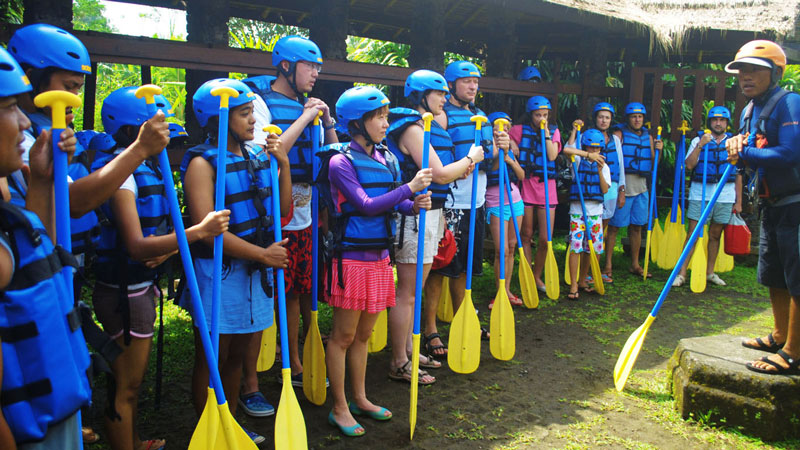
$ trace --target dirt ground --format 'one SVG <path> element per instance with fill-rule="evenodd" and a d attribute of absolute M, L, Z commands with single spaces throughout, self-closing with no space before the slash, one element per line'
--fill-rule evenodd
<path fill-rule="evenodd" d="M 384 423 L 363 419 L 367 434 L 360 438 L 346 438 L 326 422 L 331 400 L 319 408 L 306 401 L 300 388 L 294 390 L 303 409 L 310 448 L 416 448 L 427 449 L 466 448 L 645 448 L 649 449 L 724 448 L 800 448 L 800 441 L 766 444 L 736 430 L 721 430 L 704 418 L 684 422 L 674 411 L 671 397 L 666 390 L 666 362 L 680 338 L 725 332 L 743 337 L 765 332 L 771 324 L 766 290 L 756 284 L 754 260 L 740 261 L 734 271 L 723 275 L 730 285 L 723 288 L 710 286 L 703 295 L 690 294 L 688 287 L 674 289 L 650 331 L 624 393 L 613 390 L 612 369 L 626 338 L 644 321 L 669 273 L 658 269 L 653 279 L 645 282 L 626 273 L 624 260 L 616 258 L 615 284 L 608 286 L 606 296 L 584 295 L 576 302 L 566 300 L 566 287 L 562 288 L 562 299 L 556 302 L 543 298 L 539 310 L 514 309 L 516 322 L 516 353 L 512 361 L 503 362 L 492 359 L 487 342 L 483 342 L 480 368 L 473 374 L 459 375 L 444 367 L 431 373 L 437 377 L 435 385 L 419 388 L 417 428 L 412 442 L 409 438 L 409 385 L 388 380 L 389 349 L 370 355 L 367 378 L 369 398 L 393 411 L 393 419 Z M 140 406 L 142 434 L 147 437 L 164 437 L 170 449 L 186 448 L 197 420 L 189 402 L 191 346 L 172 344 L 177 337 L 186 336 L 189 324 L 184 312 L 169 317 L 168 327 L 184 328 L 176 335 L 168 335 L 166 379 L 161 409 L 153 410 L 153 377 L 147 379 Z M 477 280 L 474 297 L 484 324 L 490 319 L 486 304 L 495 291 L 491 277 L 485 276 Z M 267 440 L 260 448 L 272 448 L 274 417 L 256 420 L 239 413 L 237 419 L 247 428 L 265 435 Z M 261 391 L 276 405 L 280 392 L 277 366 L 260 375 Z M 95 398 L 102 404 L 102 388 Z M 439 329 L 446 337 L 447 324 Z M 102 432 L 98 413 L 95 421 Z M 563 263 L 563 253 L 556 258 Z"/>

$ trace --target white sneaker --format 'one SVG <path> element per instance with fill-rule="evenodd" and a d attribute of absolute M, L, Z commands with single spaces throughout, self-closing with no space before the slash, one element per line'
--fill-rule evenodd
<path fill-rule="evenodd" d="M 686 280 L 685 277 L 679 274 L 680 275 L 677 275 L 672 284 L 672 287 L 678 287 L 683 286 Z"/>
<path fill-rule="evenodd" d="M 709 281 L 718 286 L 726 286 L 727 284 L 726 282 L 719 277 L 716 273 L 712 273 L 712 274 L 707 276 L 707 281 Z"/>

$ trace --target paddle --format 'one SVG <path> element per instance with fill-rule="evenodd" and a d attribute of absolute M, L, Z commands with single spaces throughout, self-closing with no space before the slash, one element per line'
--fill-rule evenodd
<path fill-rule="evenodd" d="M 325 355 L 318 323 L 318 266 L 319 260 L 318 256 L 319 226 L 319 194 L 317 184 L 312 183 L 312 199 L 311 203 L 312 213 L 312 285 L 311 292 L 312 302 L 310 324 L 303 347 L 303 391 L 307 399 L 315 405 L 321 405 L 325 402 L 327 390 L 326 383 L 326 370 Z M 312 152 L 312 172 L 315 178 L 319 170 L 319 159 L 317 155 L 319 151 L 320 131 L 321 125 L 319 121 L 324 112 L 320 111 L 314 119 L 311 130 Z"/>
<path fill-rule="evenodd" d="M 679 205 L 680 183 L 681 166 L 683 163 L 683 149 L 682 147 L 685 143 L 685 133 L 688 128 L 688 123 L 684 121 L 683 126 L 679 129 L 683 131 L 681 143 L 676 151 L 674 171 L 673 192 L 670 212 L 667 219 L 665 220 L 663 242 L 666 244 L 659 246 L 657 258 L 657 266 L 663 269 L 672 269 L 679 254 L 679 247 L 676 245 L 666 245 L 670 243 L 678 242 L 680 237 L 680 233 L 678 221 L 680 212 Z"/>
<path fill-rule="evenodd" d="M 441 291 L 437 308 L 437 318 L 442 321 L 450 323 L 453 319 L 454 313 L 452 299 L 449 288 L 449 278 L 445 276 L 442 281 Z"/>
<path fill-rule="evenodd" d="M 547 250 L 544 269 L 546 293 L 547 297 L 554 300 L 558 298 L 560 294 L 560 288 L 557 263 L 554 256 L 552 244 L 552 239 L 550 215 L 549 184 L 547 165 L 548 159 L 545 132 L 547 125 L 546 120 L 540 120 L 540 127 L 542 154 L 542 162 L 544 182 L 545 200 L 546 227 L 547 233 Z"/>
<path fill-rule="evenodd" d="M 420 233 L 418 233 L 415 290 L 414 319 L 412 337 L 412 373 L 410 391 L 410 439 L 413 439 L 416 424 L 417 412 L 420 342 L 420 329 L 423 271 L 423 260 L 425 241 L 426 209 L 420 209 L 419 213 L 418 226 Z M 421 169 L 429 168 L 430 132 L 433 116 L 429 111 L 422 115 L 424 126 L 422 161 Z M 419 193 L 422 194 L 427 193 L 427 186 Z"/>
<path fill-rule="evenodd" d="M 524 254 L 517 221 L 517 217 L 512 206 L 511 211 L 512 221 L 517 239 L 519 260 L 519 280 L 523 298 L 524 305 L 530 309 L 538 308 L 539 298 L 531 268 Z M 506 185 L 506 193 L 509 203 L 513 205 L 511 184 L 509 181 Z M 507 166 L 504 166 L 506 180 L 509 180 Z"/>
<path fill-rule="evenodd" d="M 55 209 L 56 221 L 56 243 L 70 253 L 72 252 L 72 245 L 69 200 L 68 177 L 68 155 L 58 147 L 62 133 L 66 128 L 66 107 L 76 108 L 81 106 L 82 102 L 78 96 L 69 92 L 60 90 L 52 90 L 37 95 L 34 99 L 35 106 L 39 108 L 49 107 L 51 111 L 52 124 L 51 129 L 52 155 L 54 170 Z M 73 284 L 73 267 L 66 266 L 62 269 L 67 286 L 68 295 L 73 296 L 74 291 Z M 80 409 L 77 416 L 79 424 L 81 422 Z"/>
<path fill-rule="evenodd" d="M 192 450 L 209 449 L 256 449 L 257 447 L 235 420 L 231 414 L 225 397 L 219 372 L 217 357 L 205 317 L 193 264 L 186 236 L 179 204 L 172 177 L 172 172 L 165 148 L 158 157 L 171 217 L 191 299 L 194 322 L 202 342 L 204 354 L 209 371 L 210 385 L 206 405 L 191 438 L 188 448 Z M 156 115 L 155 96 L 161 93 L 161 88 L 154 85 L 146 85 L 138 88 L 135 94 L 138 98 L 144 97 L 150 114 Z M 227 94 L 224 90 L 219 102 L 227 106 L 228 100 Z M 223 432 L 219 433 L 221 427 Z"/>
<path fill-rule="evenodd" d="M 481 345 L 481 336 L 480 323 L 472 299 L 472 285 L 474 242 L 475 214 L 477 195 L 478 177 L 473 175 L 472 182 L 471 209 L 469 227 L 468 248 L 465 291 L 464 298 L 451 323 L 448 346 L 448 365 L 455 373 L 472 373 L 478 368 L 480 360 Z M 480 145 L 482 124 L 489 120 L 485 116 L 475 115 L 470 120 L 475 123 L 474 145 Z M 478 170 L 479 164 L 476 164 L 473 173 Z"/>
<path fill-rule="evenodd" d="M 387 343 L 387 313 L 385 308 L 384 310 L 380 311 L 376 320 L 376 324 L 374 326 L 373 331 L 368 340 L 368 353 L 375 353 L 384 349 Z"/>
<path fill-rule="evenodd" d="M 269 370 L 273 365 L 275 360 L 277 331 L 277 327 L 274 309 L 272 315 L 272 325 L 268 328 L 262 331 L 261 340 L 261 344 L 257 364 L 257 372 L 263 372 Z"/>
<path fill-rule="evenodd" d="M 571 252 L 568 244 L 565 252 L 564 271 L 564 279 L 566 285 L 571 285 L 571 275 L 569 267 L 569 256 Z M 578 261 L 578 271 L 580 268 L 580 258 Z"/>
<path fill-rule="evenodd" d="M 723 229 L 720 239 L 719 247 L 717 257 L 715 261 L 715 272 L 722 273 L 731 271 L 734 267 L 734 260 L 733 256 L 726 253 L 724 249 L 725 247 L 725 234 Z"/>
<path fill-rule="evenodd" d="M 575 176 L 574 179 L 576 183 L 583 214 L 585 230 L 585 234 L 588 239 L 588 244 L 590 251 L 590 266 L 593 280 L 594 288 L 600 295 L 605 295 L 605 289 L 601 270 L 594 246 L 591 231 L 592 224 L 589 221 L 589 217 L 586 210 L 585 203 L 578 173 L 578 165 L 576 164 L 574 156 L 571 157 Z M 580 144 L 580 129 L 579 127 L 576 136 L 576 144 Z M 578 264 L 578 270 L 576 276 L 580 275 L 580 265 Z M 577 261 L 580 261 L 580 256 Z"/>
<path fill-rule="evenodd" d="M 654 212 L 656 208 L 656 194 L 657 172 L 659 157 L 659 150 L 655 149 L 655 160 L 653 165 L 653 169 L 650 196 L 650 202 L 648 212 L 648 227 L 646 239 L 646 248 L 644 260 L 643 276 L 643 280 L 647 281 L 648 268 L 652 243 L 651 237 L 652 235 L 652 227 L 654 219 Z M 659 126 L 657 130 L 657 135 L 656 140 L 660 140 L 662 127 Z"/>
<path fill-rule="evenodd" d="M 498 289 L 490 317 L 490 352 L 496 359 L 505 361 L 513 358 L 515 351 L 515 329 L 514 314 L 507 294 L 505 280 L 505 236 L 504 213 L 505 201 L 503 193 L 505 188 L 507 169 L 505 158 L 506 149 L 498 148 L 498 159 L 499 185 L 498 189 L 500 201 L 499 208 L 500 212 L 499 237 L 499 243 L 497 243 L 499 250 L 499 266 Z M 507 120 L 500 118 L 495 121 L 499 127 L 499 131 L 502 132 L 504 125 L 510 124 Z"/>
<path fill-rule="evenodd" d="M 275 420 L 274 442 L 276 449 L 307 449 L 307 439 L 304 418 L 291 384 L 291 371 L 289 359 L 288 336 L 286 309 L 284 268 L 274 268 L 276 273 L 279 313 L 279 321 L 281 352 L 282 378 L 283 379 L 281 396 Z M 270 172 L 271 177 L 274 238 L 275 242 L 282 242 L 280 198 L 278 171 L 278 164 L 276 158 L 271 155 Z M 274 125 L 263 127 L 263 131 L 270 133 L 281 134 L 281 129 Z"/>
<path fill-rule="evenodd" d="M 695 251 L 690 263 L 691 274 L 690 281 L 690 288 L 693 293 L 700 293 L 704 291 L 706 287 L 707 257 L 707 251 L 704 226 L 700 233 L 699 244 L 695 246 Z M 703 147 L 703 170 L 701 202 L 701 209 L 705 209 L 707 178 L 708 144 Z M 707 128 L 704 132 L 710 135 L 711 131 Z"/>
<path fill-rule="evenodd" d="M 635 363 L 648 330 L 655 319 L 664 301 L 672 286 L 674 280 L 678 274 L 690 251 L 699 236 L 700 232 L 721 192 L 728 177 L 734 169 L 734 165 L 729 165 L 724 171 L 709 203 L 702 213 L 697 226 L 690 236 L 689 241 L 683 250 L 676 264 L 666 282 L 656 303 L 645 321 L 627 340 L 616 363 L 613 374 L 616 390 L 621 391 L 624 387 L 628 377 Z"/>

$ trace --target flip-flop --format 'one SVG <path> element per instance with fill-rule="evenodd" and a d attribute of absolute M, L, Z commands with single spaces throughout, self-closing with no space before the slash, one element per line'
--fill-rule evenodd
<path fill-rule="evenodd" d="M 388 374 L 389 378 L 395 381 L 404 381 L 410 383 L 412 379 L 411 368 L 411 361 L 409 360 L 402 366 L 390 371 Z M 424 370 L 420 370 L 418 378 L 418 384 L 423 386 L 432 384 L 436 382 L 436 380 L 426 382 L 422 381 L 424 376 L 430 376 L 430 374 Z"/>
<path fill-rule="evenodd" d="M 778 350 L 777 355 L 784 359 L 784 360 L 790 367 L 784 367 L 766 357 L 761 357 L 759 360 L 771 366 L 775 367 L 776 370 L 763 369 L 755 366 L 750 362 L 746 364 L 746 368 L 752 371 L 770 375 L 796 375 L 800 374 L 800 360 L 792 358 L 782 350 Z"/>
<path fill-rule="evenodd" d="M 603 273 L 602 276 L 603 282 L 606 284 L 612 284 L 613 282 L 613 280 L 609 274 Z"/>
<path fill-rule="evenodd" d="M 740 344 L 744 347 L 762 351 L 772 353 L 776 353 L 784 347 L 785 343 L 778 344 L 775 340 L 772 333 L 769 333 L 767 337 L 768 344 L 763 341 L 760 337 L 754 338 L 758 345 L 753 345 L 747 344 L 747 342 L 743 340 Z"/>
<path fill-rule="evenodd" d="M 91 428 L 86 427 L 82 427 L 82 435 L 84 444 L 93 444 L 99 441 L 100 437 L 98 433 L 94 432 Z"/>
<path fill-rule="evenodd" d="M 630 273 L 638 277 L 642 277 L 643 275 L 643 269 L 637 270 L 639 271 L 630 268 L 628 269 L 629 273 Z M 652 278 L 652 273 L 648 273 L 647 276 L 647 278 Z"/>
<path fill-rule="evenodd" d="M 166 443 L 164 440 L 160 439 L 150 439 L 143 442 L 147 444 L 144 449 L 147 450 L 163 450 L 165 447 Z M 155 446 L 160 442 L 165 442 L 159 446 Z"/>
<path fill-rule="evenodd" d="M 567 296 L 568 299 L 571 300 L 575 301 L 579 300 L 579 292 L 577 291 L 575 292 L 569 292 Z"/>
<path fill-rule="evenodd" d="M 420 358 L 419 367 L 427 369 L 438 369 L 442 367 L 442 363 L 438 362 L 434 357 L 420 353 Z M 426 360 L 423 364 L 423 357 Z"/>
<path fill-rule="evenodd" d="M 592 294 L 596 293 L 596 290 L 594 288 L 587 286 L 585 287 L 579 287 L 579 290 L 583 291 L 583 292 L 588 294 Z"/>

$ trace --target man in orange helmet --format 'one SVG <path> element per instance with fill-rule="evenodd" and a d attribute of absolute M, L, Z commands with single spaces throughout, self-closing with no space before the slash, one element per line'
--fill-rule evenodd
<path fill-rule="evenodd" d="M 785 70 L 787 59 L 783 49 L 772 41 L 756 40 L 743 45 L 733 61 L 726 65 L 726 71 L 737 74 L 740 88 L 750 102 L 741 114 L 739 134 L 727 140 L 728 159 L 733 163 L 737 158 L 758 172 L 762 219 L 760 229 L 760 242 L 758 272 L 758 282 L 769 287 L 774 319 L 774 330 L 765 338 L 745 339 L 741 345 L 776 354 L 767 356 L 747 364 L 747 369 L 768 374 L 800 374 L 800 240 L 798 236 L 800 232 L 800 95 L 783 90 L 777 85 Z"/>

